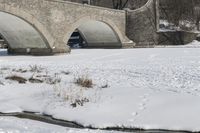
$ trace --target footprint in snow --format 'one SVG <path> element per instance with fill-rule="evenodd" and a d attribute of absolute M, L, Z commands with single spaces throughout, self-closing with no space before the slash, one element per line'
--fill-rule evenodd
<path fill-rule="evenodd" d="M 145 110 L 146 108 L 147 102 L 149 101 L 148 96 L 151 95 L 147 93 L 142 96 L 139 96 L 142 98 L 142 102 L 140 103 L 139 104 L 139 110 Z"/>
<path fill-rule="evenodd" d="M 134 122 L 135 121 L 135 117 L 139 114 L 137 112 L 133 112 L 131 115 L 134 117 L 132 119 L 128 119 L 129 122 Z"/>
<path fill-rule="evenodd" d="M 135 116 L 139 113 L 135 112 L 134 112 L 130 115 Z"/>

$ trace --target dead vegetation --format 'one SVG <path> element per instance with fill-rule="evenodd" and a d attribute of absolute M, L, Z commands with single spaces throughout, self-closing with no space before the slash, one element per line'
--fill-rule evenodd
<path fill-rule="evenodd" d="M 103 88 L 108 88 L 110 86 L 107 84 L 103 85 L 99 88 L 105 89 Z"/>
<path fill-rule="evenodd" d="M 0 85 L 4 85 L 4 83 L 0 81 Z"/>
<path fill-rule="evenodd" d="M 9 70 L 11 68 L 7 67 L 4 67 L 0 68 L 0 70 L 5 71 L 5 70 Z"/>
<path fill-rule="evenodd" d="M 4 79 L 9 80 L 16 81 L 21 84 L 24 84 L 28 81 L 31 83 L 44 83 L 44 82 L 48 84 L 53 85 L 61 82 L 61 78 L 57 77 L 47 77 L 42 79 L 38 78 L 34 78 L 33 76 L 31 77 L 27 80 L 27 79 L 21 76 L 13 75 L 12 76 L 8 76 Z M 1 85 L 1 81 L 0 83 Z"/>
<path fill-rule="evenodd" d="M 85 98 L 81 99 L 77 99 L 70 105 L 74 108 L 78 106 L 84 106 L 84 104 L 89 102 L 89 99 Z"/>
<path fill-rule="evenodd" d="M 29 77 L 29 82 L 32 83 L 43 83 L 44 81 L 43 80 L 31 77 L 30 79 Z"/>
<path fill-rule="evenodd" d="M 61 78 L 59 77 L 57 73 L 55 73 L 53 77 L 46 77 L 45 80 L 46 83 L 52 85 L 57 84 L 61 82 Z"/>
<path fill-rule="evenodd" d="M 29 65 L 29 68 L 25 69 L 26 68 L 15 68 L 11 69 L 8 67 L 6 67 L 0 68 L 1 71 L 0 72 L 7 70 L 11 70 L 10 71 L 15 73 L 10 76 L 8 76 L 4 79 L 9 80 L 16 81 L 21 84 L 23 83 L 25 84 L 28 80 L 31 83 L 44 83 L 52 85 L 56 84 L 61 82 L 61 78 L 57 75 L 60 75 L 57 73 L 56 72 L 53 76 L 49 75 L 47 70 L 45 71 L 43 70 L 46 70 L 42 67 L 37 65 Z M 25 78 L 22 76 L 19 75 L 23 74 L 25 73 L 33 73 L 31 77 L 29 78 Z M 67 75 L 71 72 L 63 71 L 62 72 L 63 74 Z M 4 84 L 0 82 L 0 85 L 2 85 Z"/>
<path fill-rule="evenodd" d="M 43 67 L 36 65 L 30 65 L 29 68 L 30 66 L 30 70 L 28 71 L 36 73 L 40 73 L 45 69 Z"/>
<path fill-rule="evenodd" d="M 9 76 L 4 79 L 9 80 L 16 81 L 21 84 L 25 84 L 27 81 L 27 79 L 23 77 L 15 75 L 11 75 L 13 76 Z"/>
<path fill-rule="evenodd" d="M 68 71 L 61 71 L 61 74 L 68 75 L 71 73 Z"/>
<path fill-rule="evenodd" d="M 88 88 L 92 88 L 94 84 L 93 83 L 92 79 L 90 79 L 86 76 L 80 76 L 82 77 L 75 78 L 75 84 L 76 84 L 82 87 Z"/>
<path fill-rule="evenodd" d="M 19 69 L 12 69 L 13 72 L 24 73 L 28 72 L 27 71 L 27 70 L 21 68 Z"/>
<path fill-rule="evenodd" d="M 60 76 L 68 75 L 71 73 L 68 71 L 61 71 L 57 73 L 50 74 L 47 70 L 45 72 L 44 69 L 42 67 L 35 65 L 34 66 L 30 66 L 30 69 L 27 68 L 27 69 L 22 68 L 10 69 L 12 75 L 8 75 L 5 79 L 15 81 L 21 84 L 31 83 L 32 84 L 39 84 L 43 83 L 51 85 L 54 87 L 54 91 L 56 98 L 58 98 L 62 100 L 62 101 L 66 103 L 73 108 L 77 108 L 78 107 L 83 106 L 91 101 L 90 97 L 88 97 L 85 93 L 88 89 L 93 87 L 94 85 L 93 80 L 89 78 L 87 77 L 89 76 L 75 76 L 75 79 L 74 77 L 71 87 L 70 85 L 68 89 L 63 89 L 62 84 L 59 84 L 63 81 L 62 80 Z M 109 86 L 106 84 L 102 86 L 100 87 L 102 88 L 106 88 Z M 3 82 L 0 81 L 0 85 L 4 85 Z M 29 75 L 32 74 L 31 76 Z"/>
<path fill-rule="evenodd" d="M 44 75 L 36 75 L 37 78 L 49 78 L 51 76 L 46 74 Z"/>

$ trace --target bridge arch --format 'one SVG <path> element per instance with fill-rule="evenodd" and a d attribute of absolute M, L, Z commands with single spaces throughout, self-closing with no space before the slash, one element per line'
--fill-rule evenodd
<path fill-rule="evenodd" d="M 0 4 L 0 32 L 8 45 L 9 49 L 9 52 L 16 54 L 51 54 L 54 46 L 54 41 L 50 34 L 49 33 L 41 23 L 32 15 L 26 12 L 19 8 L 13 7 L 9 5 L 5 5 Z"/>
<path fill-rule="evenodd" d="M 83 17 L 79 19 L 68 28 L 65 29 L 65 34 L 63 40 L 64 41 L 66 45 L 67 44 L 73 32 L 77 29 L 81 34 L 85 40 L 85 41 L 89 43 L 89 47 L 104 47 L 102 48 L 110 47 L 114 48 L 113 47 L 117 48 L 118 47 L 122 47 L 123 36 L 119 29 L 118 28 L 113 22 L 106 18 L 95 18 L 88 16 L 87 17 Z M 98 34 L 100 35 L 101 33 L 101 37 L 99 39 L 95 38 Z M 86 29 L 93 25 L 95 25 L 94 29 L 90 28 L 91 29 Z M 95 31 L 96 32 L 98 32 L 97 35 L 95 35 Z M 94 34 L 91 34 L 92 31 Z M 89 37 L 89 36 L 93 36 L 94 37 Z M 87 33 L 91 32 L 90 33 L 90 34 Z M 108 35 L 109 32 L 109 37 Z M 110 37 L 109 39 L 107 38 Z M 89 40 L 90 42 L 87 41 Z M 95 28 L 96 27 L 98 28 Z M 102 30 L 99 30 L 100 29 Z M 99 40 L 100 39 L 102 40 Z M 91 44 L 92 43 L 94 44 Z"/>

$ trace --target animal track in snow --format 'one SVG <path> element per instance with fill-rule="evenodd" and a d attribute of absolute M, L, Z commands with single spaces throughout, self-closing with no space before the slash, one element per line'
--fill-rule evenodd
<path fill-rule="evenodd" d="M 147 107 L 147 103 L 149 102 L 149 98 L 147 98 L 151 95 L 148 93 L 146 93 L 143 95 L 139 97 L 142 98 L 141 101 L 142 102 L 138 104 L 138 109 L 139 111 L 137 112 L 145 110 Z"/>
<path fill-rule="evenodd" d="M 132 114 L 132 118 L 127 121 L 132 122 L 134 122 L 137 116 L 143 111 L 147 108 L 147 103 L 149 102 L 149 98 L 147 98 L 151 95 L 148 93 L 145 94 L 141 96 L 140 95 L 141 101 L 142 102 L 138 103 L 138 108 L 136 112 L 132 112 L 131 116 Z"/>

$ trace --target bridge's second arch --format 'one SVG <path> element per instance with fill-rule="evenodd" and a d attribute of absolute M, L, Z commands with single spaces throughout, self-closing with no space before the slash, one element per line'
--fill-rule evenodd
<path fill-rule="evenodd" d="M 67 33 L 66 34 L 64 37 L 65 42 L 72 47 L 78 48 L 76 47 L 91 48 L 121 48 L 122 46 L 121 38 L 120 38 L 122 35 L 114 24 L 110 24 L 108 20 L 107 22 L 96 19 L 97 20 L 93 19 L 85 18 L 79 20 L 71 26 L 70 30 L 66 30 Z"/>

